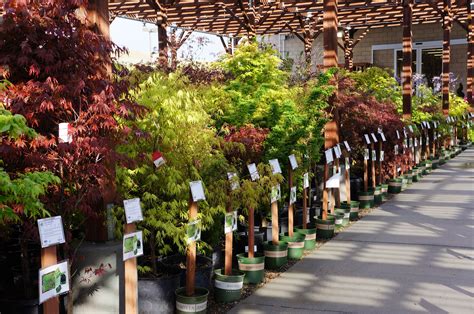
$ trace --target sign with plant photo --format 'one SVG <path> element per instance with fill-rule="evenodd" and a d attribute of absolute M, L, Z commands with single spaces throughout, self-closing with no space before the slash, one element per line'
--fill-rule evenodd
<path fill-rule="evenodd" d="M 309 173 L 304 173 L 303 178 L 303 188 L 309 188 L 310 184 L 309 183 Z"/>
<path fill-rule="evenodd" d="M 202 220 L 198 219 L 188 223 L 186 226 L 186 241 L 187 245 L 188 245 L 193 242 L 200 241 L 201 239 L 201 232 L 202 226 L 201 221 Z"/>
<path fill-rule="evenodd" d="M 271 194 L 271 203 L 277 202 L 277 201 L 281 199 L 281 191 L 280 184 L 275 185 L 277 186 L 272 187 Z"/>
<path fill-rule="evenodd" d="M 290 205 L 291 205 L 295 203 L 296 203 L 297 195 L 296 196 L 297 192 L 296 186 L 292 186 L 294 187 L 291 187 L 290 192 L 290 203 L 289 201 Z"/>
<path fill-rule="evenodd" d="M 255 181 L 259 179 L 259 174 L 255 163 L 254 163 L 247 165 L 251 178 L 252 181 Z"/>
<path fill-rule="evenodd" d="M 205 195 L 202 183 L 202 181 L 191 181 L 190 183 L 190 187 L 193 200 L 193 202 L 197 202 L 201 200 L 205 200 Z"/>
<path fill-rule="evenodd" d="M 227 213 L 225 214 L 224 221 L 224 230 L 225 234 L 232 232 L 237 230 L 237 223 L 238 219 L 237 215 L 237 211 L 232 211 L 234 212 Z"/>
<path fill-rule="evenodd" d="M 141 210 L 140 198 L 134 198 L 132 199 L 125 200 L 123 201 L 125 212 L 126 220 L 127 224 L 130 224 L 134 222 L 141 221 L 143 220 L 142 209 Z"/>
<path fill-rule="evenodd" d="M 42 219 L 38 219 L 37 224 L 38 222 L 38 228 L 40 237 L 41 247 L 44 248 L 63 243 L 65 243 L 65 238 L 63 226 L 62 221 L 62 217 L 60 216 L 51 217 Z"/>
<path fill-rule="evenodd" d="M 326 163 L 329 164 L 332 162 L 333 162 L 334 158 L 333 157 L 332 148 L 331 148 L 325 151 L 325 153 Z"/>
<path fill-rule="evenodd" d="M 270 165 L 271 165 L 273 175 L 274 174 L 281 174 L 282 172 L 278 159 L 271 159 L 273 160 L 269 160 Z"/>
<path fill-rule="evenodd" d="M 298 168 L 298 164 L 296 158 L 294 154 L 290 155 L 289 154 L 289 159 L 292 170 L 296 170 L 294 169 Z"/>
<path fill-rule="evenodd" d="M 239 188 L 239 183 L 237 174 L 233 172 L 228 172 L 227 175 L 228 179 L 230 182 L 230 186 L 232 191 L 233 191 Z"/>
<path fill-rule="evenodd" d="M 372 150 L 372 161 L 376 161 L 376 151 L 374 150 Z"/>
<path fill-rule="evenodd" d="M 69 279 L 69 275 L 68 260 L 47 267 L 39 270 L 39 302 L 40 304 L 50 299 L 59 295 L 67 293 L 70 289 Z"/>
<path fill-rule="evenodd" d="M 138 232 L 128 233 L 130 234 L 125 234 L 123 238 L 123 259 L 124 261 L 129 259 L 132 258 L 143 255 L 143 238 L 142 231 L 136 231 Z"/>

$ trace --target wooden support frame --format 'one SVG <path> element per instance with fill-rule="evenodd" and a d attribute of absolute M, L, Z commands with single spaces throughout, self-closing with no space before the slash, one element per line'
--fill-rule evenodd
<path fill-rule="evenodd" d="M 186 283 L 185 288 L 187 296 L 193 296 L 195 292 L 195 283 L 196 261 L 196 242 L 192 241 L 188 246 L 187 250 L 186 263 Z M 194 202 L 191 194 L 190 197 L 188 209 L 189 221 L 193 221 L 197 218 L 198 206 L 197 202 Z"/>
<path fill-rule="evenodd" d="M 41 267 L 44 268 L 57 264 L 57 245 L 52 246 L 41 249 Z M 59 297 L 55 297 L 47 300 L 43 303 L 43 312 L 50 314 L 59 314 Z"/>
<path fill-rule="evenodd" d="M 451 49 L 450 44 L 452 24 L 452 13 L 451 9 L 452 5 L 452 0 L 443 0 L 443 43 L 442 66 L 442 107 L 444 115 L 447 116 L 449 113 L 449 83 L 450 69 Z"/>
<path fill-rule="evenodd" d="M 474 108 L 474 100 L 473 96 L 474 86 L 474 20 L 472 14 L 471 5 L 471 1 L 467 1 L 467 8 L 468 12 L 467 23 L 468 24 L 467 39 L 468 44 L 467 47 L 467 99 L 471 107 Z"/>
<path fill-rule="evenodd" d="M 136 257 L 128 259 L 124 262 L 125 298 L 125 314 L 134 314 L 138 313 L 138 282 L 137 261 Z M 124 234 L 132 233 L 136 231 L 136 226 L 134 222 L 129 224 L 125 224 L 124 230 Z"/>
<path fill-rule="evenodd" d="M 403 58 L 402 79 L 403 111 L 403 118 L 409 120 L 411 119 L 412 89 L 412 52 L 413 48 L 412 35 L 412 24 L 413 6 L 414 0 L 403 0 Z"/>

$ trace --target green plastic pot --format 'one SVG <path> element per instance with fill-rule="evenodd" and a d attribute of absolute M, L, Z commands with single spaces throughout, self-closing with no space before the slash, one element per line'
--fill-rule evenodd
<path fill-rule="evenodd" d="M 357 201 L 351 201 L 350 212 L 350 219 L 351 221 L 355 221 L 359 219 L 359 209 L 360 203 Z"/>
<path fill-rule="evenodd" d="M 405 175 L 401 176 L 402 181 L 401 190 L 401 191 L 405 191 L 408 185 L 408 180 L 406 176 Z"/>
<path fill-rule="evenodd" d="M 239 266 L 239 270 L 245 274 L 244 283 L 251 284 L 258 284 L 262 282 L 264 278 L 265 256 L 261 253 L 254 253 L 254 258 L 249 258 L 247 253 L 240 253 L 242 254 L 237 254 L 237 258 Z"/>
<path fill-rule="evenodd" d="M 359 202 L 360 204 L 360 208 L 365 209 L 374 207 L 374 191 L 369 189 L 367 192 L 362 191 L 358 193 Z"/>
<path fill-rule="evenodd" d="M 427 169 L 426 161 L 423 161 L 420 163 L 421 175 L 426 175 L 428 174 Z"/>
<path fill-rule="evenodd" d="M 415 166 L 412 170 L 413 174 L 412 178 L 412 182 L 418 182 L 420 179 L 421 178 L 420 173 L 420 168 L 416 167 Z"/>
<path fill-rule="evenodd" d="M 432 168 L 433 170 L 438 168 L 440 160 L 438 159 L 440 158 L 435 158 L 437 159 L 433 159 L 432 162 Z"/>
<path fill-rule="evenodd" d="M 381 185 L 377 185 L 375 188 L 374 193 L 374 202 L 376 205 L 380 205 L 382 202 L 382 192 Z"/>
<path fill-rule="evenodd" d="M 350 218 L 350 208 L 336 208 L 335 211 L 337 213 L 341 213 L 343 216 L 342 226 L 345 226 L 349 224 Z M 337 221 L 337 216 L 336 219 Z M 336 224 L 337 226 L 337 223 Z"/>
<path fill-rule="evenodd" d="M 335 225 L 336 229 L 343 227 L 344 213 L 344 211 L 335 211 L 333 215 L 334 215 L 335 219 Z"/>
<path fill-rule="evenodd" d="M 407 180 L 407 184 L 409 185 L 413 183 L 413 180 L 414 174 L 413 170 L 410 170 L 406 172 L 405 175 L 404 175 Z"/>
<path fill-rule="evenodd" d="M 288 243 L 280 240 L 279 244 L 275 245 L 270 241 L 264 243 L 265 265 L 265 269 L 277 269 L 284 265 L 286 265 L 288 261 Z"/>
<path fill-rule="evenodd" d="M 446 157 L 442 156 L 439 158 L 439 162 L 438 166 L 444 165 L 446 162 L 445 158 Z"/>
<path fill-rule="evenodd" d="M 302 258 L 304 252 L 305 240 L 305 235 L 294 231 L 293 236 L 289 236 L 289 234 L 287 233 L 283 233 L 280 235 L 280 239 L 285 242 L 288 243 L 288 259 L 293 260 L 298 260 Z"/>
<path fill-rule="evenodd" d="M 328 239 L 333 237 L 334 235 L 335 223 L 335 216 L 328 214 L 328 215 L 326 220 L 322 219 L 316 219 L 316 223 L 317 235 L 318 238 Z"/>
<path fill-rule="evenodd" d="M 381 184 L 382 200 L 382 201 L 386 201 L 388 197 L 388 184 Z"/>
<path fill-rule="evenodd" d="M 315 248 L 316 244 L 316 234 L 317 230 L 315 226 L 313 225 L 308 225 L 306 229 L 302 229 L 304 228 L 302 226 L 298 226 L 294 228 L 294 231 L 299 233 L 305 235 L 305 240 L 304 249 L 307 250 L 311 250 Z"/>
<path fill-rule="evenodd" d="M 433 164 L 432 160 L 428 160 L 430 159 L 426 160 L 426 170 L 427 174 L 431 173 L 433 165 Z"/>
<path fill-rule="evenodd" d="M 215 300 L 219 303 L 227 303 L 236 301 L 240 299 L 245 275 L 244 273 L 238 270 L 232 270 L 231 276 L 224 275 L 224 269 L 217 269 L 213 271 L 215 276 L 214 287 L 214 294 Z"/>
<path fill-rule="evenodd" d="M 203 314 L 207 312 L 207 304 L 209 291 L 207 289 L 200 287 L 195 287 L 195 292 L 193 296 L 186 296 L 186 287 L 182 287 L 175 290 L 176 300 L 176 314 L 196 313 Z"/>
<path fill-rule="evenodd" d="M 389 180 L 388 187 L 388 193 L 393 194 L 397 194 L 401 192 L 402 180 L 401 178 L 397 178 Z"/>

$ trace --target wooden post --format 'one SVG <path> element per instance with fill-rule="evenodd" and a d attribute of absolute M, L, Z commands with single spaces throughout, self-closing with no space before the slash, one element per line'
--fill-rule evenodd
<path fill-rule="evenodd" d="M 450 77 L 449 79 L 450 69 L 450 41 L 452 24 L 451 7 L 451 0 L 443 0 L 443 44 L 442 67 L 442 107 L 444 115 L 448 116 L 449 112 L 449 85 Z"/>
<path fill-rule="evenodd" d="M 382 161 L 381 157 L 383 146 L 382 140 L 379 140 L 379 182 L 377 183 L 381 184 L 383 183 L 382 180 L 383 180 L 382 175 Z"/>
<path fill-rule="evenodd" d="M 345 182 L 346 194 L 346 198 L 347 204 L 351 205 L 351 196 L 350 177 L 350 173 L 348 168 L 346 166 L 345 169 Z M 346 154 L 348 155 L 344 157 L 348 159 L 348 163 L 350 166 L 350 157 L 349 153 Z"/>
<path fill-rule="evenodd" d="M 195 280 L 196 258 L 196 241 L 192 241 L 188 246 L 186 262 L 186 296 L 193 296 L 195 291 Z M 189 211 L 189 221 L 194 221 L 197 217 L 198 207 L 197 202 L 193 202 L 192 196 L 190 196 L 188 211 Z"/>
<path fill-rule="evenodd" d="M 334 188 L 334 195 L 335 205 L 338 209 L 340 206 L 340 188 Z M 339 158 L 336 158 L 335 161 L 335 166 L 336 172 L 339 172 L 340 170 L 340 165 Z"/>
<path fill-rule="evenodd" d="M 375 165 L 376 161 L 374 160 L 373 159 L 373 152 L 375 151 L 374 144 L 372 141 L 371 146 L 371 156 L 370 154 L 371 161 L 371 169 L 372 183 L 372 187 L 375 191 L 376 184 L 376 180 Z"/>
<path fill-rule="evenodd" d="M 403 105 L 403 118 L 408 120 L 411 119 L 412 86 L 412 24 L 413 4 L 413 0 L 403 0 L 403 65 L 402 69 Z"/>
<path fill-rule="evenodd" d="M 137 265 L 136 257 L 128 259 L 124 262 L 125 290 L 125 314 L 134 314 L 138 313 L 138 288 L 137 284 L 138 280 Z M 124 231 L 125 234 L 131 233 L 136 231 L 136 226 L 134 222 L 129 224 L 125 224 Z"/>
<path fill-rule="evenodd" d="M 225 233 L 225 262 L 224 273 L 228 276 L 232 274 L 232 255 L 233 247 L 232 249 L 233 243 L 233 231 Z M 232 196 L 230 192 L 230 186 L 229 189 L 229 194 L 226 206 L 226 212 L 228 213 L 232 213 Z M 249 248 L 249 255 L 250 253 L 250 246 Z M 250 215 L 250 209 L 249 211 L 249 217 Z M 250 223 L 250 217 L 249 219 L 249 225 Z"/>
<path fill-rule="evenodd" d="M 293 238 L 294 232 L 294 207 L 292 203 L 291 202 L 291 189 L 293 185 L 293 172 L 292 168 L 291 163 L 288 163 L 289 178 L 288 181 L 290 193 L 290 196 L 288 210 L 288 235 Z"/>
<path fill-rule="evenodd" d="M 368 190 L 368 158 L 367 160 L 364 156 L 364 192 L 367 192 Z M 370 154 L 370 149 L 369 145 L 367 145 L 368 155 L 369 153 L 369 158 L 371 157 Z"/>
<path fill-rule="evenodd" d="M 276 201 L 271 204 L 272 228 L 272 244 L 274 245 L 278 245 L 279 243 L 279 232 L 278 213 L 278 205 L 277 201 Z"/>
<path fill-rule="evenodd" d="M 467 40 L 468 43 L 467 48 L 467 99 L 471 107 L 474 108 L 474 100 L 473 96 L 474 84 L 474 19 L 472 18 L 471 1 L 467 1 L 467 9 L 468 13 L 467 20 L 468 27 Z"/>
<path fill-rule="evenodd" d="M 254 218 L 254 208 L 249 208 L 249 214 L 248 221 L 249 219 L 248 228 L 248 257 L 253 259 L 255 250 L 254 249 L 255 242 L 254 229 L 255 225 Z"/>
<path fill-rule="evenodd" d="M 49 247 L 43 248 L 41 251 L 41 267 L 44 268 L 52 265 L 57 264 L 57 247 L 58 246 L 54 245 Z M 59 297 L 55 297 L 47 300 L 43 303 L 43 312 L 49 314 L 59 314 Z"/>
<path fill-rule="evenodd" d="M 325 149 L 329 149 L 336 145 L 338 141 L 338 129 L 336 121 L 332 121 L 327 123 L 326 122 L 324 134 L 325 138 Z M 329 178 L 329 172 L 328 163 L 326 162 L 324 167 L 324 178 L 323 201 L 323 220 L 326 214 L 327 216 L 328 206 L 328 191 L 326 187 L 326 182 Z"/>
<path fill-rule="evenodd" d="M 303 229 L 306 229 L 307 227 L 307 211 L 308 193 L 308 188 L 303 187 Z"/>

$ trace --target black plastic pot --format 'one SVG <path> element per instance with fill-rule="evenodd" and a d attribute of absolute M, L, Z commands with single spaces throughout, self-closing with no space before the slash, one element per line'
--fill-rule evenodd
<path fill-rule="evenodd" d="M 351 177 L 350 179 L 351 195 L 352 200 L 359 201 L 358 196 L 360 191 L 362 191 L 363 185 L 363 179 L 355 177 Z"/>
<path fill-rule="evenodd" d="M 212 259 L 205 256 L 199 255 L 196 258 L 196 277 L 195 282 L 197 286 L 205 288 L 209 290 L 212 286 L 211 287 L 212 270 L 213 272 Z M 186 256 L 180 255 L 174 255 L 163 258 L 159 262 L 163 268 L 165 273 L 173 274 L 180 273 L 180 286 L 185 286 L 186 276 L 186 269 L 182 268 L 182 265 L 186 265 Z"/>
<path fill-rule="evenodd" d="M 237 254 L 244 253 L 248 252 L 248 236 L 247 232 L 239 232 L 238 236 L 233 238 L 235 239 L 234 246 L 235 250 Z M 263 252 L 263 244 L 265 241 L 265 232 L 259 231 L 255 231 L 254 233 L 255 245 L 257 248 L 257 252 Z M 270 231 L 271 233 L 271 229 L 270 227 Z"/>
<path fill-rule="evenodd" d="M 39 314 L 43 312 L 37 298 L 33 299 L 20 299 L 16 300 L 0 299 L 0 313 L 29 314 Z"/>
<path fill-rule="evenodd" d="M 175 295 L 174 291 L 180 287 L 180 274 L 178 273 L 173 275 L 164 276 L 157 278 L 140 278 L 138 281 L 138 306 L 140 314 L 171 313 L 174 311 L 175 305 Z"/>

